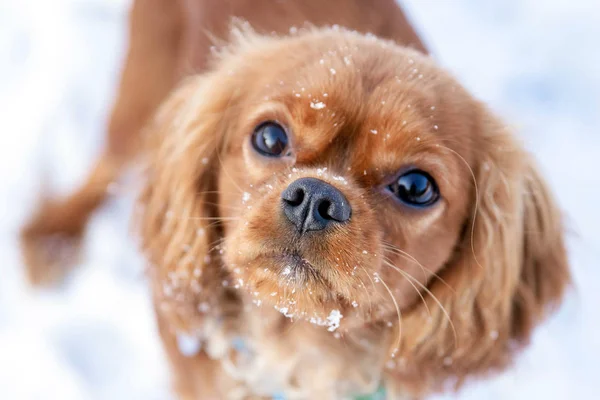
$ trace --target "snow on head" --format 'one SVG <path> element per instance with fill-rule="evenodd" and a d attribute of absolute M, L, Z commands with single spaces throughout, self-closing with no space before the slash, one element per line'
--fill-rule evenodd
<path fill-rule="evenodd" d="M 315 101 L 311 101 L 310 104 L 311 109 L 320 110 L 326 107 L 326 104 L 320 101 L 316 102 Z"/>
<path fill-rule="evenodd" d="M 328 331 L 332 332 L 336 330 L 339 327 L 341 318 L 343 317 L 339 310 L 332 310 L 328 317 L 327 318 Z"/>
<path fill-rule="evenodd" d="M 242 198 L 243 203 L 245 203 L 249 201 L 251 196 L 250 193 L 246 192 L 244 192 Z"/>

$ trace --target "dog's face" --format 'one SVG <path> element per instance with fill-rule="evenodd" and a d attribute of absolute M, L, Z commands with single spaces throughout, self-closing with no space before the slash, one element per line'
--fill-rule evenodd
<path fill-rule="evenodd" d="M 451 95 L 448 80 L 417 54 L 363 38 L 340 43 L 299 37 L 284 46 L 261 52 L 260 70 L 242 68 L 233 79 L 245 80 L 244 99 L 235 105 L 234 116 L 227 121 L 227 145 L 220 157 L 219 192 L 219 215 L 223 217 L 225 265 L 232 273 L 233 280 L 253 294 L 257 301 L 273 305 L 293 317 L 324 321 L 336 309 L 346 318 L 359 313 L 361 321 L 386 318 L 398 323 L 396 304 L 402 311 L 417 301 L 424 287 L 448 262 L 456 248 L 467 217 L 474 187 L 468 166 L 474 157 L 469 145 L 475 133 L 471 122 L 472 114 L 462 108 L 469 100 L 456 89 Z"/>
<path fill-rule="evenodd" d="M 409 369 L 423 380 L 428 373 L 461 375 L 507 363 L 513 339 L 524 342 L 548 305 L 559 299 L 568 280 L 560 220 L 553 204 L 529 158 L 498 121 L 431 60 L 418 53 L 375 38 L 338 30 L 316 30 L 285 38 L 264 38 L 241 33 L 237 43 L 224 51 L 214 71 L 189 81 L 166 103 L 151 132 L 149 180 L 141 200 L 145 208 L 141 216 L 144 245 L 161 284 L 169 283 L 165 298 L 190 303 L 195 311 L 203 291 L 225 287 L 259 306 L 275 307 L 288 317 L 327 326 L 321 329 L 346 331 L 370 324 L 389 326 L 399 334 L 393 350 L 412 363 Z"/>

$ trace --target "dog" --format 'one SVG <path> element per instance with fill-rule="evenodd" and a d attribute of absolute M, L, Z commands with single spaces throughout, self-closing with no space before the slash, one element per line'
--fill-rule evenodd
<path fill-rule="evenodd" d="M 75 243 L 83 233 L 88 216 L 106 197 L 106 187 L 137 154 L 144 164 L 143 185 L 134 217 L 151 284 L 160 335 L 172 367 L 175 391 L 182 398 L 358 398 L 362 396 L 415 399 L 461 386 L 467 378 L 487 375 L 507 367 L 529 339 L 533 330 L 560 302 L 570 281 L 561 214 L 533 160 L 506 125 L 427 55 L 427 50 L 394 1 L 281 1 L 137 0 L 131 12 L 130 50 L 109 129 L 108 145 L 86 185 L 66 201 L 46 202 L 22 232 L 24 252 L 32 281 L 47 284 L 66 272 L 45 240 L 57 234 Z"/>

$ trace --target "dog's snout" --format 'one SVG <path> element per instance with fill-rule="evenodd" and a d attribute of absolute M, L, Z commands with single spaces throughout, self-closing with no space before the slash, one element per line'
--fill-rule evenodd
<path fill-rule="evenodd" d="M 322 230 L 334 223 L 342 223 L 346 222 L 350 219 L 352 211 L 350 204 L 342 192 L 333 186 L 321 180 L 314 178 L 301 178 L 291 183 L 281 194 L 284 213 L 289 221 L 301 232 Z"/>

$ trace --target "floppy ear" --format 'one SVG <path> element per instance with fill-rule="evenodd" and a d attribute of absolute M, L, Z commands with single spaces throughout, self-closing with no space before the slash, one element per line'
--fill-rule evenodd
<path fill-rule="evenodd" d="M 514 352 L 526 344 L 534 328 L 562 298 L 570 280 L 561 215 L 545 183 L 538 172 L 531 157 L 498 120 L 481 108 L 477 136 L 472 149 L 476 159 L 470 167 L 474 181 L 470 217 L 466 222 L 463 239 L 452 259 L 440 274 L 444 282 L 438 280 L 431 283 L 431 292 L 437 299 L 427 296 L 430 315 L 421 307 L 406 316 L 407 323 L 403 339 L 408 363 L 419 367 L 408 368 L 408 376 L 419 381 L 432 383 L 451 380 L 458 385 L 468 376 L 474 374 L 485 374 L 504 367 L 512 361 Z"/>
<path fill-rule="evenodd" d="M 481 270 L 481 288 L 474 301 L 480 308 L 482 326 L 488 337 L 501 337 L 512 342 L 510 347 L 526 344 L 534 327 L 559 303 L 570 280 L 564 237 L 564 230 L 561 213 L 546 183 L 541 176 L 531 155 L 526 152 L 504 125 L 486 110 L 482 110 L 481 124 L 482 140 L 479 146 L 481 156 L 476 167 L 478 209 L 473 221 L 472 240 L 476 267 Z M 497 310 L 486 315 L 486 309 Z"/>
<path fill-rule="evenodd" d="M 525 188 L 523 194 L 523 223 L 522 264 L 519 283 L 513 297 L 512 327 L 511 335 L 521 342 L 527 341 L 533 327 L 560 303 L 566 288 L 570 282 L 570 275 L 564 239 L 564 230 L 560 213 L 544 180 L 539 173 L 537 168 L 532 160 L 528 159 L 524 169 L 523 178 Z"/>
<path fill-rule="evenodd" d="M 218 200 L 218 176 L 220 165 L 218 154 L 222 149 L 228 126 L 227 122 L 231 107 L 236 101 L 230 81 L 219 70 L 188 79 L 169 97 L 145 132 L 146 149 L 145 154 L 145 183 L 139 199 L 139 206 L 136 218 L 142 249 L 150 265 L 149 271 L 155 297 L 161 311 L 178 329 L 189 330 L 200 319 L 203 312 L 215 311 L 214 305 L 218 303 L 217 291 L 223 292 L 222 282 L 226 277 L 217 256 L 212 254 L 220 239 L 217 204 Z"/>

